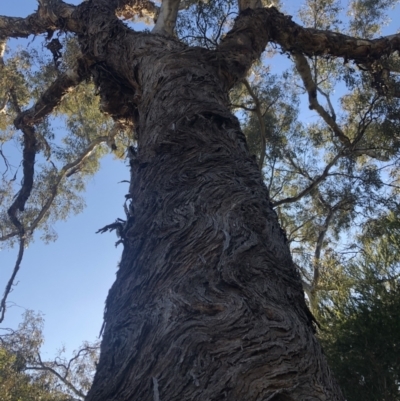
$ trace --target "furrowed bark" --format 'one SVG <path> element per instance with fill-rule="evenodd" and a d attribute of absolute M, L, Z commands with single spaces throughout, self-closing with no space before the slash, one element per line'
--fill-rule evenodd
<path fill-rule="evenodd" d="M 66 3 L 60 0 L 41 0 L 37 11 L 25 18 L 10 17 L 4 16 L 0 16 L 0 37 L 12 37 L 16 38 L 21 37 L 27 37 L 32 34 L 37 35 L 62 28 L 69 31 L 76 32 L 80 31 L 80 26 L 77 20 L 73 19 L 73 13 L 77 7 Z"/>
<path fill-rule="evenodd" d="M 252 401 L 343 400 L 313 333 L 313 319 L 305 303 L 300 277 L 292 261 L 286 239 L 279 226 L 258 167 L 250 156 L 237 119 L 229 111 L 228 90 L 246 75 L 253 62 L 258 59 L 269 41 L 277 42 L 288 52 L 297 51 L 307 55 L 332 55 L 365 63 L 397 50 L 398 37 L 365 41 L 334 33 L 301 28 L 274 8 L 242 11 L 231 30 L 215 51 L 188 47 L 172 37 L 177 1 L 165 1 L 161 26 L 166 36 L 132 32 L 115 17 L 118 1 L 94 0 L 76 7 L 70 18 L 79 29 L 79 42 L 101 96 L 102 109 L 118 121 L 135 122 L 138 152 L 132 156 L 129 215 L 120 232 L 124 250 L 116 281 L 111 289 L 106 303 L 104 336 L 101 357 L 94 382 L 86 401 L 173 400 L 219 400 Z M 314 182 L 298 196 L 309 194 L 328 173 L 336 158 Z M 55 27 L 59 23 L 51 17 L 51 22 Z"/>
<path fill-rule="evenodd" d="M 176 41 L 162 36 L 138 34 L 131 46 L 130 76 L 124 76 L 124 82 L 137 79 L 131 89 L 140 88 L 135 118 L 139 153 L 131 158 L 130 215 L 120 232 L 124 250 L 116 280 L 108 295 L 105 313 L 105 327 L 97 373 L 86 401 L 137 400 L 184 400 L 289 401 L 310 399 L 317 400 L 343 400 L 313 334 L 312 318 L 306 306 L 300 278 L 293 264 L 286 240 L 279 227 L 277 217 L 271 206 L 258 166 L 251 158 L 237 119 L 230 112 L 224 72 L 214 61 L 216 53 L 197 48 L 190 49 Z M 114 43 L 115 56 L 120 53 Z M 125 68 L 121 63 L 118 72 Z"/>
<path fill-rule="evenodd" d="M 260 0 L 238 0 L 238 2 L 239 12 L 240 12 L 248 8 L 252 9 L 261 8 L 262 6 L 262 1 Z"/>

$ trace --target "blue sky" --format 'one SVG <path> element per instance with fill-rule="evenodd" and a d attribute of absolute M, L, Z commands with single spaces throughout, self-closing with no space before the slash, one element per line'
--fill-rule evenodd
<path fill-rule="evenodd" d="M 114 279 L 122 247 L 115 248 L 114 244 L 117 239 L 114 233 L 101 235 L 94 233 L 100 228 L 112 222 L 118 217 L 124 218 L 123 205 L 128 188 L 127 184 L 118 182 L 129 179 L 129 169 L 123 162 L 114 160 L 112 156 L 107 156 L 103 161 L 101 170 L 89 184 L 85 197 L 87 206 L 82 214 L 72 217 L 66 222 L 61 222 L 55 225 L 59 240 L 46 246 L 38 240 L 26 250 L 20 273 L 17 278 L 18 284 L 10 295 L 9 300 L 19 306 L 11 306 L 1 327 L 16 327 L 20 320 L 24 308 L 43 312 L 46 321 L 44 333 L 46 342 L 43 351 L 44 357 L 51 357 L 60 346 L 65 344 L 68 351 L 75 349 L 85 340 L 95 340 L 101 328 L 104 303 L 109 289 Z M 25 16 L 34 11 L 37 4 L 35 0 L 6 1 L 0 2 L 0 15 Z M 2 291 L 14 265 L 17 251 L 0 251 L 0 291 Z M 390 28 L 385 28 L 385 34 L 394 33 L 399 29 L 400 12 L 398 7 L 391 15 L 394 21 Z M 298 2 L 292 0 L 284 2 L 287 12 L 294 14 Z M 310 119 L 310 111 L 305 106 L 305 115 Z M 282 64 L 277 64 L 274 60 L 274 67 L 279 69 Z M 78 4 L 78 0 L 68 2 Z M 3 167 L 0 163 L 0 172 Z"/>
<path fill-rule="evenodd" d="M 118 217 L 124 218 L 123 204 L 128 187 L 126 183 L 118 183 L 129 178 L 129 169 L 123 162 L 116 160 L 110 155 L 103 159 L 101 171 L 89 182 L 85 195 L 86 207 L 83 213 L 72 217 L 66 222 L 60 222 L 54 226 L 59 237 L 56 242 L 46 245 L 38 239 L 26 250 L 20 271 L 17 277 L 18 284 L 10 295 L 8 300 L 16 304 L 8 309 L 5 319 L 1 327 L 15 327 L 20 321 L 24 308 L 43 312 L 45 319 L 45 345 L 43 349 L 44 356 L 50 357 L 65 343 L 68 352 L 76 349 L 83 340 L 95 340 L 101 328 L 104 303 L 108 290 L 114 280 L 118 262 L 123 247 L 115 248 L 116 237 L 114 233 L 108 234 L 94 234 L 98 229 L 112 222 Z M 25 16 L 34 11 L 37 3 L 33 0 L 21 0 L 13 2 L 0 2 L 0 15 Z M 0 251 L 0 290 L 2 294 L 15 262 L 17 250 Z M 80 3 L 70 0 L 69 3 Z M 0 171 L 4 168 L 0 164 Z"/>

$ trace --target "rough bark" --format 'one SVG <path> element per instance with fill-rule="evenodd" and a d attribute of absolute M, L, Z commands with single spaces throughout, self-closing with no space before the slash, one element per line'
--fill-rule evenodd
<path fill-rule="evenodd" d="M 370 41 L 357 39 L 335 33 L 301 28 L 274 8 L 242 10 L 233 28 L 225 37 L 216 51 L 188 47 L 171 37 L 133 32 L 122 24 L 114 15 L 142 3 L 128 0 L 91 0 L 74 7 L 57 0 L 41 0 L 38 12 L 25 19 L 0 18 L 0 37 L 17 37 L 59 28 L 77 33 L 83 57 L 100 93 L 102 109 L 120 123 L 135 123 L 138 145 L 131 158 L 130 214 L 120 233 L 124 250 L 117 278 L 107 298 L 101 357 L 94 382 L 86 401 L 128 401 L 219 400 L 252 401 L 343 400 L 314 336 L 312 316 L 307 309 L 299 275 L 293 264 L 287 244 L 269 200 L 258 166 L 250 156 L 237 119 L 228 111 L 228 90 L 244 76 L 270 40 L 280 44 L 285 51 L 313 55 L 333 55 L 365 64 L 398 50 L 400 46 L 400 35 Z M 71 83 L 53 86 L 61 95 L 82 77 L 76 76 Z M 258 1 L 240 1 L 241 8 L 257 6 Z M 35 120 L 37 109 L 33 115 L 20 120 L 24 125 Z M 21 210 L 19 197 L 14 205 Z M 145 7 L 152 7 L 152 3 L 144 1 Z"/>
<path fill-rule="evenodd" d="M 120 234 L 124 249 L 116 280 L 107 297 L 104 335 L 97 374 L 86 401 L 147 400 L 335 400 L 343 399 L 332 377 L 313 333 L 312 318 L 306 306 L 299 276 L 293 265 L 287 244 L 271 205 L 257 165 L 250 156 L 237 119 L 229 111 L 225 75 L 215 63 L 216 53 L 197 48 L 188 48 L 176 41 L 159 36 L 138 35 L 131 50 L 135 55 L 132 67 L 141 96 L 134 116 L 139 149 L 131 160 L 130 215 Z"/>

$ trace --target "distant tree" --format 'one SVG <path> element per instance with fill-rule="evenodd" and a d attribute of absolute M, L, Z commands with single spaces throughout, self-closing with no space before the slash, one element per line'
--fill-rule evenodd
<path fill-rule="evenodd" d="M 400 225 L 396 216 L 392 214 L 369 223 L 369 230 L 362 238 L 363 252 L 345 268 L 348 275 L 346 291 L 329 294 L 322 305 L 321 320 L 323 327 L 320 335 L 330 363 L 348 401 L 400 400 L 400 320 L 398 314 L 400 306 Z"/>
<path fill-rule="evenodd" d="M 131 182 L 125 205 L 126 216 L 99 231 L 116 230 L 124 249 L 117 277 L 106 302 L 104 333 L 101 356 L 88 400 L 205 400 L 230 399 L 250 401 L 344 400 L 313 334 L 315 320 L 307 306 L 319 319 L 325 297 L 332 297 L 346 273 L 343 266 L 358 253 L 356 239 L 368 219 L 395 209 L 398 199 L 399 126 L 399 35 L 381 37 L 380 31 L 393 1 L 349 0 L 347 17 L 336 0 L 307 0 L 300 12 L 299 25 L 281 11 L 285 3 L 255 0 L 223 1 L 193 1 L 163 0 L 161 7 L 147 0 L 88 0 L 75 7 L 58 0 L 39 0 L 39 10 L 24 20 L 0 16 L 1 49 L 5 49 L 6 38 L 44 34 L 51 59 L 23 51 L 2 56 L 2 143 L 12 140 L 21 130 L 22 173 L 12 170 L 3 152 L 3 160 L 9 171 L 3 176 L 1 233 L 3 243 L 19 242 L 19 256 L 0 305 L 0 321 L 26 246 L 37 229 L 42 231 L 45 241 L 54 238 L 51 223 L 83 208 L 80 194 L 88 177 L 97 170 L 99 157 L 109 149 L 121 156 L 126 152 L 131 168 Z M 261 55 L 265 48 L 271 57 L 282 51 L 290 60 L 292 68 L 273 76 Z M 299 119 L 299 101 L 304 94 L 319 119 L 307 125 Z M 156 20 L 151 32 L 135 32 L 120 19 Z M 49 117 L 52 113 L 64 118 L 69 132 L 62 140 L 55 135 Z M 335 83 L 341 85 L 341 98 L 335 99 Z M 54 36 L 55 32 L 65 33 L 65 40 Z M 16 189 L 16 178 L 22 177 L 22 185 Z M 340 15 L 348 19 L 348 25 L 340 22 Z M 242 131 L 234 111 L 242 120 Z"/>
<path fill-rule="evenodd" d="M 52 361 L 44 361 L 41 356 L 40 349 L 44 341 L 42 332 L 44 321 L 40 314 L 36 314 L 28 310 L 17 330 L 4 329 L 0 330 L 0 379 L 1 401 L 62 401 L 83 400 L 91 385 L 98 357 L 99 345 L 95 344 L 84 343 L 80 349 L 74 352 L 72 357 L 68 360 L 64 355 L 65 349 L 59 349 L 59 355 Z"/>

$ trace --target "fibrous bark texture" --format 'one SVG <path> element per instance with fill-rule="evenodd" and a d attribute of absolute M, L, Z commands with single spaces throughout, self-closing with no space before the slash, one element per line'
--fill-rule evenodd
<path fill-rule="evenodd" d="M 140 97 L 135 114 L 138 149 L 131 159 L 130 216 L 121 234 L 124 245 L 124 251 L 115 282 L 109 293 L 106 304 L 104 337 L 96 377 L 86 401 L 145 401 L 234 400 L 238 401 L 285 400 L 343 400 L 313 334 L 312 318 L 306 306 L 299 276 L 293 265 L 288 246 L 271 205 L 256 162 L 251 158 L 237 119 L 229 112 L 226 81 L 215 63 L 215 53 L 197 48 L 189 48 L 171 39 L 154 35 L 138 35 L 135 40 L 136 57 L 132 69 Z"/>
<path fill-rule="evenodd" d="M 228 91 L 245 76 L 270 41 L 279 44 L 284 51 L 292 54 L 308 92 L 311 106 L 320 112 L 337 137 L 348 147 L 354 146 L 336 127 L 334 116 L 321 111 L 305 56 L 323 55 L 343 58 L 367 67 L 400 49 L 400 34 L 368 41 L 332 32 L 303 28 L 274 8 L 259 8 L 259 0 L 240 0 L 240 13 L 233 26 L 214 51 L 184 45 L 172 36 L 179 1 L 164 0 L 154 34 L 133 32 L 115 16 L 127 16 L 141 11 L 154 16 L 159 10 L 151 1 L 131 0 L 90 0 L 72 7 L 59 0 L 41 0 L 38 11 L 23 20 L 0 16 L 0 59 L 1 63 L 3 37 L 17 37 L 60 29 L 76 33 L 83 58 L 74 71 L 61 76 L 29 111 L 21 114 L 15 123 L 24 131 L 24 175 L 23 188 L 8 211 L 22 239 L 20 249 L 24 248 L 22 227 L 16 216 L 17 209 L 22 211 L 31 191 L 36 141 L 32 125 L 56 107 L 62 96 L 81 81 L 91 75 L 101 97 L 101 109 L 116 121 L 116 126 L 135 126 L 138 149 L 131 149 L 131 176 L 129 217 L 124 225 L 118 224 L 124 250 L 117 277 L 106 302 L 104 339 L 98 369 L 87 401 L 214 401 L 219 400 L 254 401 L 343 400 L 313 333 L 313 319 L 306 305 L 299 275 L 293 264 L 285 236 L 279 226 L 256 162 L 251 158 L 237 119 L 229 111 Z M 328 173 L 336 158 L 314 182 L 299 195 L 283 201 L 291 202 L 311 191 Z M 90 147 L 81 157 L 61 172 L 73 171 L 90 152 Z"/>

